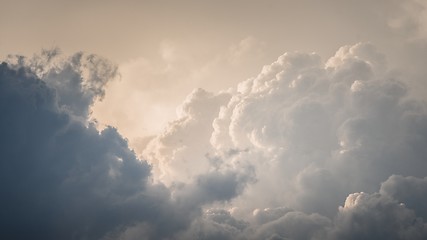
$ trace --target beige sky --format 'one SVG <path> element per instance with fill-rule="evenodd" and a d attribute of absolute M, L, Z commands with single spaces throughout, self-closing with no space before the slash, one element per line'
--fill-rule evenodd
<path fill-rule="evenodd" d="M 66 53 L 82 50 L 100 54 L 120 63 L 127 60 L 143 56 L 151 58 L 156 56 L 159 45 L 163 40 L 171 40 L 205 50 L 207 55 L 213 51 L 218 51 L 247 37 L 252 36 L 268 44 L 269 51 L 277 53 L 291 50 L 314 51 L 330 56 L 338 46 L 359 41 L 377 41 L 389 33 L 385 30 L 388 18 L 400 13 L 396 1 L 340 1 L 336 0 L 318 1 L 279 1 L 275 0 L 261 1 L 246 0 L 220 1 L 134 1 L 130 0 L 118 1 L 52 1 L 44 0 L 38 1 L 2 0 L 0 23 L 2 35 L 0 52 L 2 56 L 9 53 L 31 54 L 43 47 L 60 46 Z M 383 28 L 383 32 L 377 31 Z"/>
<path fill-rule="evenodd" d="M 114 125 L 132 141 L 136 142 L 160 131 L 165 123 L 175 118 L 175 109 L 192 89 L 200 87 L 212 91 L 226 89 L 247 78 L 256 75 L 264 65 L 272 62 L 280 55 L 288 51 L 318 52 L 326 61 L 340 46 L 368 41 L 373 43 L 397 65 L 410 59 L 419 64 L 419 59 L 425 58 L 422 52 L 410 52 L 413 44 L 425 44 L 423 38 L 426 14 L 422 0 L 400 1 L 396 0 L 356 1 L 329 0 L 325 1 L 283 1 L 273 0 L 261 1 L 245 0 L 141 1 L 132 0 L 116 1 L 70 1 L 44 0 L 38 1 L 0 0 L 0 57 L 4 58 L 8 54 L 32 55 L 42 48 L 60 47 L 65 54 L 84 51 L 101 55 L 118 64 L 122 76 L 121 81 L 112 82 L 107 90 L 106 99 L 94 107 L 94 115 L 101 123 Z"/>

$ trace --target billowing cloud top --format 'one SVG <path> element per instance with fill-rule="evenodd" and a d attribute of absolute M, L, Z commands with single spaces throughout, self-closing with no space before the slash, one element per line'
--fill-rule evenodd
<path fill-rule="evenodd" d="M 425 103 L 408 97 L 408 88 L 386 64 L 386 59 L 372 44 L 358 44 L 340 48 L 334 56 L 324 63 L 316 53 L 286 53 L 273 63 L 264 67 L 259 75 L 240 83 L 235 90 L 212 95 L 201 90 L 194 91 L 182 106 L 183 112 L 181 118 L 171 123 L 165 131 L 150 142 L 143 155 L 152 163 L 159 181 L 173 185 L 174 181 L 191 181 L 193 175 L 221 169 L 232 169 L 248 177 L 250 183 L 243 193 L 222 207 L 233 210 L 228 215 L 254 224 L 242 229 L 226 222 L 212 220 L 209 214 L 192 229 L 207 228 L 215 239 L 223 239 L 226 230 L 230 240 L 237 237 L 263 239 L 271 238 L 300 239 L 388 239 L 399 235 L 398 239 L 422 239 L 425 235 L 423 197 L 416 193 L 421 186 L 426 173 L 427 116 Z M 381 216 L 369 221 L 373 214 Z M 391 209 L 381 209 L 384 204 Z M 408 179 L 400 176 L 413 176 Z"/>
<path fill-rule="evenodd" d="M 387 67 L 386 58 L 368 43 L 341 47 L 334 56 L 325 62 L 315 53 L 286 53 L 273 63 L 264 67 L 259 75 L 240 83 L 236 88 L 218 93 L 211 93 L 201 89 L 194 90 L 181 106 L 179 118 L 169 124 L 163 133 L 153 138 L 147 146 L 141 160 L 129 148 L 125 139 L 111 126 L 99 132 L 89 118 L 90 107 L 96 97 L 102 97 L 104 86 L 116 76 L 116 68 L 106 60 L 93 55 L 77 54 L 69 58 L 51 61 L 56 52 L 47 52 L 33 59 L 16 58 L 0 66 L 0 144 L 2 192 L 2 214 L 0 236 L 5 239 L 294 239 L 427 239 L 426 211 L 427 141 L 427 113 L 424 101 L 410 98 L 404 80 Z"/>

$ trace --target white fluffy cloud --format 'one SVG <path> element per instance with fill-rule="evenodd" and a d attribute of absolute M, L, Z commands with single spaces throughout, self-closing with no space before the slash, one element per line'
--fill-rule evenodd
<path fill-rule="evenodd" d="M 127 61 L 119 65 L 120 81 L 111 82 L 106 90 L 107 94 L 103 101 L 97 101 L 92 109 L 94 118 L 103 124 L 116 126 L 129 139 L 132 146 L 139 154 L 143 150 L 148 138 L 161 132 L 165 125 L 176 118 L 175 107 L 192 91 L 195 86 L 216 91 L 233 86 L 241 80 L 256 73 L 259 65 L 263 58 L 263 46 L 261 42 L 253 37 L 248 37 L 236 42 L 232 42 L 223 49 L 213 51 L 210 44 L 202 43 L 189 44 L 185 42 L 166 40 L 160 42 L 157 56 L 150 58 L 138 58 Z"/>
<path fill-rule="evenodd" d="M 423 101 L 409 96 L 410 88 L 404 83 L 405 79 L 387 66 L 386 57 L 370 44 L 361 43 L 340 48 L 335 55 L 325 62 L 315 53 L 288 53 L 281 56 L 274 63 L 264 66 L 260 74 L 241 83 L 234 89 L 218 94 L 207 93 L 202 90 L 194 90 L 183 105 L 184 113 L 178 120 L 171 122 L 164 132 L 150 142 L 144 153 L 146 158 L 160 174 L 154 177 L 172 186 L 175 182 L 187 182 L 202 173 L 220 169 L 232 170 L 249 179 L 249 184 L 241 194 L 222 207 L 232 210 L 230 216 L 247 222 L 249 227 L 238 231 L 232 226 L 220 227 L 225 224 L 206 219 L 198 220 L 192 228 L 205 229 L 211 233 L 190 233 L 209 238 L 222 236 L 249 238 L 246 232 L 254 230 L 256 238 L 299 239 L 340 239 L 352 236 L 371 236 L 422 239 L 425 235 L 424 223 L 422 218 L 425 214 L 421 194 L 407 194 L 416 200 L 405 195 L 399 186 L 405 182 L 389 176 L 396 174 L 407 176 L 424 177 L 427 173 L 425 124 L 427 117 L 426 106 Z M 354 205 L 367 204 L 366 214 L 377 211 L 385 217 L 373 220 L 375 227 L 351 228 L 352 221 L 360 214 L 368 219 L 362 207 L 349 210 L 352 200 Z M 290 210 L 282 216 L 260 224 L 253 220 L 252 212 L 256 209 L 284 209 Z M 397 213 L 383 212 L 383 202 Z M 293 225 L 296 221 L 303 226 L 301 232 Z M 410 201 L 408 208 L 398 202 Z M 360 202 L 351 199 L 362 196 Z M 352 194 L 363 191 L 371 194 Z M 338 208 L 347 199 L 343 209 Z M 425 188 L 419 183 L 419 188 Z"/>

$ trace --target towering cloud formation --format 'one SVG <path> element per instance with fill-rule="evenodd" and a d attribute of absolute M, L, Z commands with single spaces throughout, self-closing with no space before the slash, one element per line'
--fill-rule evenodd
<path fill-rule="evenodd" d="M 383 239 L 421 239 L 426 237 L 424 218 L 425 211 L 422 194 L 413 194 L 409 189 L 424 189 L 422 181 L 417 179 L 426 176 L 427 162 L 425 158 L 427 149 L 426 132 L 427 115 L 425 103 L 408 97 L 408 88 L 386 64 L 386 58 L 368 43 L 341 47 L 325 64 L 316 53 L 285 53 L 275 62 L 264 67 L 260 74 L 239 84 L 236 89 L 216 95 L 208 94 L 200 90 L 193 92 L 183 106 L 185 114 L 178 120 L 171 123 L 164 133 L 152 140 L 145 152 L 146 157 L 161 174 L 154 176 L 169 185 L 175 180 L 186 181 L 194 175 L 215 169 L 232 169 L 255 180 L 245 190 L 242 194 L 222 207 L 232 210 L 229 215 L 221 213 L 224 218 L 213 218 L 208 215 L 194 223 L 191 236 L 233 239 L 237 237 L 263 239 L 270 238 L 279 239 L 358 239 L 362 238 Z M 249 225 L 234 226 L 237 219 L 246 220 Z M 264 221 L 255 220 L 266 214 L 274 218 L 263 217 Z M 394 176 L 397 174 L 411 177 L 407 178 Z M 211 99 L 219 99 L 214 104 Z"/>
<path fill-rule="evenodd" d="M 427 239 L 427 207 L 425 201 L 427 166 L 427 111 L 425 102 L 408 97 L 409 87 L 387 66 L 385 57 L 368 43 L 341 47 L 334 56 L 324 63 L 316 53 L 285 53 L 275 62 L 264 67 L 259 75 L 240 83 L 236 88 L 218 93 L 210 93 L 201 89 L 194 90 L 181 106 L 179 118 L 168 125 L 164 132 L 151 140 L 143 155 L 147 161 L 139 159 L 116 130 L 110 126 L 100 132 L 89 119 L 90 108 L 96 98 L 102 97 L 105 85 L 116 76 L 116 66 L 99 57 L 79 53 L 68 58 L 61 58 L 56 51 L 48 51 L 33 59 L 13 58 L 0 66 L 0 143 L 2 195 L 0 202 L 2 208 L 0 237 L 7 239 L 292 239 Z"/>

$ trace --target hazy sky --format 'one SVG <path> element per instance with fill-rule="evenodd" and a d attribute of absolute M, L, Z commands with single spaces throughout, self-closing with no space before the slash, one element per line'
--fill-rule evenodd
<path fill-rule="evenodd" d="M 427 2 L 423 0 L 349 0 L 255 1 L 251 0 L 115 1 L 19 1 L 0 0 L 0 130 L 0 181 L 2 185 L 0 239 L 99 239 L 103 240 L 170 239 L 290 239 L 294 240 L 347 239 L 427 239 Z"/>
<path fill-rule="evenodd" d="M 166 122 L 171 121 L 175 116 L 174 110 L 192 89 L 199 87 L 212 91 L 217 91 L 231 87 L 239 82 L 257 74 L 263 65 L 271 63 L 282 53 L 292 51 L 317 52 L 326 60 L 341 46 L 361 42 L 371 42 L 384 52 L 389 52 L 389 59 L 406 63 L 417 57 L 404 51 L 402 46 L 418 39 L 425 33 L 426 14 L 421 1 L 340 1 L 336 0 L 320 1 L 256 1 L 248 0 L 226 1 L 127 1 L 5 1 L 0 11 L 0 25 L 2 32 L 0 43 L 0 56 L 19 54 L 30 56 L 43 48 L 48 49 L 58 47 L 66 54 L 83 51 L 100 55 L 119 65 L 122 81 L 111 83 L 105 101 L 94 108 L 94 113 L 99 122 L 116 126 L 131 140 L 159 132 Z M 142 107 L 147 115 L 143 116 L 141 111 L 134 111 L 134 107 Z"/>
<path fill-rule="evenodd" d="M 307 1 L 254 1 L 248 0 L 224 1 L 107 1 L 49 1 L 3 1 L 1 12 L 2 42 L 1 54 L 18 53 L 27 55 L 39 51 L 41 47 L 48 48 L 59 46 L 66 52 L 87 51 L 102 55 L 118 63 L 141 57 L 152 58 L 158 57 L 158 52 L 162 42 L 167 41 L 175 42 L 186 50 L 188 55 L 209 58 L 217 51 L 222 51 L 246 38 L 251 36 L 267 45 L 270 61 L 277 57 L 277 52 L 298 50 L 303 51 L 315 51 L 328 57 L 339 47 L 350 42 L 369 41 L 377 41 L 386 36 L 390 36 L 387 19 L 401 15 L 400 5 L 407 4 L 400 1 L 342 1 L 329 0 L 325 2 Z"/>

